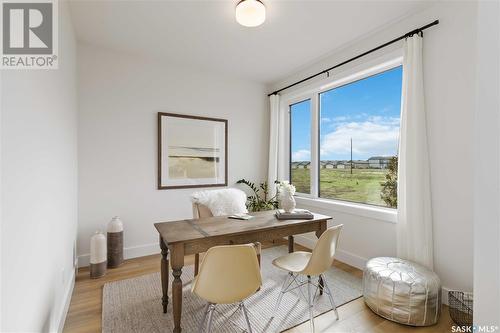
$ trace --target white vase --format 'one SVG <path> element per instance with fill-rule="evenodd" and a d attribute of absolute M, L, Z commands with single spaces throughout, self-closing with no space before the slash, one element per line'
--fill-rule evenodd
<path fill-rule="evenodd" d="M 112 218 L 112 219 L 108 224 L 107 232 L 110 233 L 114 233 L 123 231 L 123 223 L 118 215 Z"/>
<path fill-rule="evenodd" d="M 105 275 L 106 271 L 107 261 L 107 257 L 106 238 L 101 231 L 96 231 L 94 235 L 91 237 L 90 244 L 90 274 L 91 278 L 97 278 Z"/>
<path fill-rule="evenodd" d="M 294 197 L 291 193 L 287 191 L 288 192 L 283 192 L 280 194 L 281 200 L 281 206 L 284 211 L 288 213 L 292 212 L 295 208 L 296 207 L 296 203 Z"/>

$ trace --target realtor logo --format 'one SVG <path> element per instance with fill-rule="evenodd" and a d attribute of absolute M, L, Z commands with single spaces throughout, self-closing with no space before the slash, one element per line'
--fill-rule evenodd
<path fill-rule="evenodd" d="M 57 2 L 49 0 L 32 2 L 8 1 L 4 0 L 2 3 L 2 44 L 2 55 L 1 68 L 6 69 L 11 68 L 15 69 L 42 68 L 57 68 L 57 57 L 56 53 L 57 47 Z"/>

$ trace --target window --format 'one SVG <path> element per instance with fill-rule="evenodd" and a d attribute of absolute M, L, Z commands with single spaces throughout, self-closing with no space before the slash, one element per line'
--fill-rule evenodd
<path fill-rule="evenodd" d="M 318 101 L 316 108 L 310 109 L 310 100 L 290 105 L 291 147 L 291 181 L 297 188 L 297 192 L 309 193 L 316 197 L 396 208 L 397 156 L 399 137 L 402 76 L 402 67 L 398 65 L 389 69 L 334 86 L 328 90 L 317 90 L 310 97 Z M 311 165 L 311 131 L 318 131 L 319 143 L 313 146 L 317 151 L 317 170 L 305 169 L 303 165 Z M 301 113 L 298 104 L 309 103 Z M 318 124 L 314 127 L 310 119 L 318 119 Z M 317 186 L 310 181 L 316 178 Z M 311 194 L 311 187 L 317 192 Z M 317 118 L 313 117 L 311 113 L 316 114 Z"/>
<path fill-rule="evenodd" d="M 296 187 L 297 192 L 307 194 L 311 193 L 311 136 L 311 104 L 310 99 L 293 104 L 289 106 L 290 117 L 290 133 L 291 157 L 290 182 L 292 182 Z"/>

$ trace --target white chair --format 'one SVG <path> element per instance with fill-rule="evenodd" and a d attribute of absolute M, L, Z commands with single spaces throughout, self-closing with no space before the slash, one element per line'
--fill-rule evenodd
<path fill-rule="evenodd" d="M 338 321 L 339 317 L 332 293 L 323 275 L 332 265 L 338 241 L 339 235 L 343 225 L 337 225 L 326 230 L 320 237 L 312 252 L 313 253 L 300 251 L 290 253 L 274 260 L 273 265 L 288 272 L 287 278 L 285 279 L 274 310 L 273 317 L 275 316 L 279 308 L 279 306 L 284 294 L 289 291 L 299 288 L 301 294 L 305 299 L 308 304 L 311 329 L 314 333 L 314 299 L 318 290 L 326 292 L 330 300 L 333 309 Z M 301 287 L 307 284 L 307 298 L 302 292 Z M 312 281 L 312 277 L 318 277 L 319 283 L 317 284 Z M 301 281 L 300 276 L 306 276 L 307 279 Z M 312 287 L 316 288 L 312 294 Z"/>
<path fill-rule="evenodd" d="M 203 259 L 201 264 L 199 273 L 193 283 L 192 292 L 207 301 L 202 320 L 199 326 L 198 332 L 202 332 L 208 315 L 208 320 L 206 332 L 211 332 L 214 311 L 217 304 L 226 304 L 239 303 L 238 309 L 242 310 L 244 316 L 246 321 L 248 333 L 252 333 L 251 326 L 243 300 L 252 295 L 260 288 L 262 283 L 261 276 L 255 249 L 252 244 L 240 245 L 218 246 L 209 249 Z"/>
<path fill-rule="evenodd" d="M 211 217 L 213 216 L 213 215 L 210 209 L 206 206 L 202 204 L 193 202 L 192 206 L 193 210 L 193 218 L 196 219 Z M 258 262 L 260 267 L 261 257 L 261 243 L 257 242 L 253 243 L 253 244 L 257 253 Z M 194 271 L 194 275 L 196 276 L 198 274 L 199 266 L 199 253 L 195 254 Z"/>

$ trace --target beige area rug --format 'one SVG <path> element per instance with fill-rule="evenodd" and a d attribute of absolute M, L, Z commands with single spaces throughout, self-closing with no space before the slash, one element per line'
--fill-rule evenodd
<path fill-rule="evenodd" d="M 166 314 L 162 312 L 160 273 L 154 273 L 135 278 L 108 283 L 104 284 L 103 295 L 102 329 L 104 333 L 144 332 L 171 332 L 173 327 L 171 299 Z M 308 320 L 307 304 L 300 294 L 300 290 L 296 289 L 285 294 L 281 303 L 279 311 L 273 320 L 270 319 L 286 273 L 278 269 L 270 263 L 273 259 L 287 253 L 287 246 L 280 246 L 263 250 L 262 265 L 263 286 L 259 292 L 244 301 L 248 309 L 253 332 L 279 332 L 295 326 Z M 193 266 L 185 266 L 181 277 L 183 281 L 182 326 L 183 332 L 197 332 L 206 302 L 194 295 L 190 291 L 194 271 Z M 334 295 L 335 303 L 339 306 L 362 296 L 362 280 L 333 266 L 324 276 Z M 213 324 L 213 332 L 244 332 L 245 324 L 243 316 L 239 311 L 228 320 L 227 317 L 236 309 L 236 305 L 218 305 Z M 327 295 L 318 293 L 315 308 L 315 316 L 331 310 L 331 306 Z"/>

